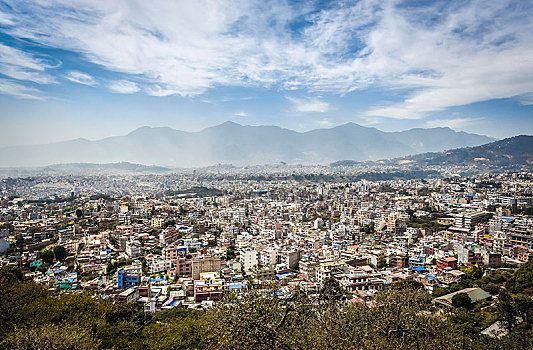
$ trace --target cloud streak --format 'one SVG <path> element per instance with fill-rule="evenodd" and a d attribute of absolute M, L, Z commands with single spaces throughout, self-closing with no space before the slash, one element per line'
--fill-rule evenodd
<path fill-rule="evenodd" d="M 0 73 L 4 75 L 17 80 L 28 81 L 40 84 L 51 84 L 56 83 L 56 79 L 51 75 L 45 72 L 48 68 L 57 68 L 57 65 L 53 65 L 47 62 L 45 59 L 39 58 L 34 55 L 12 47 L 0 44 Z"/>
<path fill-rule="evenodd" d="M 130 94 L 138 92 L 140 89 L 136 83 L 130 81 L 124 80 L 119 80 L 117 81 L 113 81 L 108 84 L 108 86 L 109 90 L 115 93 L 126 94 Z"/>
<path fill-rule="evenodd" d="M 448 127 L 455 130 L 459 130 L 476 123 L 482 120 L 482 118 L 452 118 L 454 119 L 442 120 L 430 120 L 425 123 L 425 126 L 429 128 L 442 127 Z"/>
<path fill-rule="evenodd" d="M 4 79 L 0 79 L 0 93 L 9 95 L 13 96 L 17 98 L 24 99 L 43 100 L 44 98 L 38 94 L 40 94 L 39 90 L 32 87 L 28 87 L 22 84 L 12 81 Z"/>
<path fill-rule="evenodd" d="M 84 85 L 93 86 L 97 84 L 96 80 L 91 75 L 84 73 L 76 71 L 69 71 L 65 76 L 66 79 L 73 82 Z"/>
<path fill-rule="evenodd" d="M 334 2 L 322 9 L 307 5 L 294 6 L 282 0 L 269 2 L 255 1 L 212 2 L 206 1 L 172 2 L 119 1 L 98 2 L 83 0 L 70 2 L 59 0 L 44 2 L 25 2 L 6 0 L 8 6 L 0 7 L 0 22 L 9 24 L 2 31 L 15 37 L 29 39 L 49 46 L 78 52 L 87 60 L 111 71 L 134 75 L 139 78 L 138 82 L 109 88 L 115 92 L 130 93 L 142 90 L 153 96 L 181 95 L 194 96 L 219 86 L 243 86 L 341 94 L 371 87 L 389 90 L 401 90 L 407 97 L 400 101 L 376 106 L 367 111 L 366 117 L 419 119 L 434 111 L 487 100 L 524 95 L 533 91 L 533 45 L 530 33 L 533 26 L 533 11 L 527 3 L 508 0 L 496 1 L 437 1 L 417 6 L 408 1 L 363 0 L 355 2 Z M 290 100 L 299 112 L 325 112 L 329 108 L 327 102 L 316 100 L 303 102 Z M 14 63 L 4 74 L 19 79 L 44 82 L 43 76 L 22 75 Z M 36 75 L 43 71 L 22 65 L 26 74 L 30 69 Z"/>
<path fill-rule="evenodd" d="M 293 107 L 295 111 L 304 113 L 313 112 L 326 113 L 329 109 L 329 104 L 326 102 L 317 98 L 299 98 L 287 96 L 285 97 L 291 102 Z"/>

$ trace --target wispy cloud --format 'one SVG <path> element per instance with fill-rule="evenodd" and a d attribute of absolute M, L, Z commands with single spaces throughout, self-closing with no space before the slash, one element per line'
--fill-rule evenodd
<path fill-rule="evenodd" d="M 299 98 L 288 96 L 285 97 L 289 100 L 293 105 L 294 110 L 298 112 L 319 112 L 324 113 L 329 110 L 329 104 L 326 102 L 317 98 Z"/>
<path fill-rule="evenodd" d="M 25 99 L 43 100 L 44 98 L 38 94 L 40 94 L 39 90 L 32 87 L 29 87 L 19 83 L 12 81 L 4 79 L 0 79 L 0 93 L 10 95 L 18 98 Z"/>
<path fill-rule="evenodd" d="M 92 86 L 96 85 L 97 83 L 95 79 L 91 75 L 84 73 L 76 71 L 69 71 L 65 76 L 66 79 L 73 82 L 85 85 Z"/>
<path fill-rule="evenodd" d="M 249 115 L 245 112 L 238 112 L 234 114 L 235 116 L 242 117 L 246 117 Z"/>
<path fill-rule="evenodd" d="M 108 84 L 108 87 L 110 91 L 117 93 L 126 94 L 130 94 L 138 92 L 140 89 L 136 83 L 134 82 L 129 81 L 125 80 L 120 80 L 116 81 L 113 81 Z"/>
<path fill-rule="evenodd" d="M 258 98 L 255 96 L 250 96 L 236 97 L 224 96 L 219 100 L 222 102 L 228 102 L 241 101 L 245 101 L 252 100 Z"/>
<path fill-rule="evenodd" d="M 0 24 L 5 25 L 13 25 L 14 23 L 14 22 L 11 18 L 11 16 L 5 13 L 0 12 Z"/>
<path fill-rule="evenodd" d="M 455 118 L 451 119 L 428 120 L 425 124 L 425 126 L 430 128 L 439 127 L 448 127 L 452 129 L 459 130 L 483 120 L 483 118 Z"/>
<path fill-rule="evenodd" d="M 0 73 L 11 78 L 18 80 L 29 81 L 40 84 L 49 84 L 56 83 L 56 79 L 45 71 L 51 68 L 57 68 L 57 65 L 53 65 L 43 58 L 39 58 L 32 54 L 23 51 L 16 48 L 0 44 Z"/>
<path fill-rule="evenodd" d="M 428 2 L 421 6 L 411 6 L 409 1 L 393 0 L 363 0 L 355 2 L 337 2 L 323 8 L 277 0 L 267 2 L 242 0 L 230 2 L 187 1 L 183 2 L 95 2 L 90 0 L 33 2 L 6 0 L 7 5 L 0 9 L 0 21 L 12 23 L 1 30 L 16 37 L 28 38 L 49 46 L 78 52 L 87 60 L 113 71 L 142 77 L 141 89 L 154 96 L 178 95 L 187 96 L 196 95 L 218 86 L 249 86 L 291 90 L 323 91 L 341 94 L 363 88 L 401 89 L 410 96 L 399 103 L 377 105 L 366 113 L 367 117 L 412 119 L 423 118 L 430 112 L 491 99 L 511 97 L 533 92 L 533 43 L 530 33 L 533 23 L 533 10 L 527 1 L 446 1 Z M 305 105 L 301 111 L 326 111 L 328 107 L 325 101 Z M 120 91 L 134 92 L 139 91 L 131 87 Z"/>

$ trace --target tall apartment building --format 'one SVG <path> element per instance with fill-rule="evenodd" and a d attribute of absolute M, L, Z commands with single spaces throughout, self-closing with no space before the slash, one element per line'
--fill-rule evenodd
<path fill-rule="evenodd" d="M 254 267 L 258 265 L 258 253 L 254 247 L 247 247 L 243 249 L 241 249 L 239 257 L 243 272 L 247 274 L 251 272 Z"/>

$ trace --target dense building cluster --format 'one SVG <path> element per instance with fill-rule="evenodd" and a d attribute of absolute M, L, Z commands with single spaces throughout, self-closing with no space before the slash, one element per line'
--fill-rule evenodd
<path fill-rule="evenodd" d="M 464 268 L 484 267 L 485 271 L 493 271 L 533 260 L 533 175 L 529 173 L 507 173 L 499 175 L 416 180 L 337 182 L 318 182 L 272 179 L 262 180 L 228 176 L 211 181 L 207 178 L 175 175 L 168 176 L 58 177 L 3 179 L 0 206 L 0 264 L 24 267 L 32 271 L 30 275 L 36 282 L 46 285 L 52 293 L 72 293 L 78 290 L 88 290 L 118 303 L 139 302 L 147 312 L 176 308 L 207 308 L 227 294 L 278 280 L 287 292 L 294 290 L 318 291 L 326 280 L 335 279 L 350 296 L 351 303 L 371 303 L 377 291 L 388 289 L 397 281 L 412 280 L 420 282 L 430 291 L 456 283 L 465 276 Z M 437 301 L 444 305 L 452 296 L 445 296 Z M 481 291 L 474 289 L 465 291 L 482 297 Z"/>

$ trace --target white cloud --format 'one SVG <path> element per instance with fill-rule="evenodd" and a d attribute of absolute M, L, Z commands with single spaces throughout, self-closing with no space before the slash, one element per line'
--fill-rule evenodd
<path fill-rule="evenodd" d="M 51 84 L 56 82 L 55 78 L 44 71 L 50 68 L 57 68 L 57 65 L 53 65 L 43 58 L 39 58 L 34 55 L 6 45 L 0 44 L 0 73 L 14 79 L 19 80 L 29 81 L 40 84 Z"/>
<path fill-rule="evenodd" d="M 0 24 L 5 25 L 13 25 L 14 23 L 13 21 L 8 14 L 0 12 Z"/>
<path fill-rule="evenodd" d="M 293 105 L 294 110 L 298 112 L 319 112 L 324 113 L 329 110 L 329 105 L 328 103 L 317 98 L 299 98 L 287 96 L 286 97 Z"/>
<path fill-rule="evenodd" d="M 15 23 L 2 30 L 17 37 L 28 38 L 50 46 L 79 52 L 88 60 L 110 70 L 141 77 L 143 91 L 153 96 L 180 95 L 196 95 L 218 86 L 253 86 L 291 90 L 327 91 L 341 94 L 362 88 L 375 87 L 410 92 L 408 97 L 396 104 L 375 106 L 365 116 L 408 119 L 422 118 L 429 112 L 491 99 L 512 97 L 533 91 L 533 41 L 530 34 L 533 23 L 533 11 L 527 2 L 517 2 L 512 0 L 427 2 L 424 6 L 410 6 L 408 2 L 397 0 L 363 0 L 356 2 L 340 2 L 325 9 L 316 9 L 300 3 L 294 6 L 283 0 L 265 2 L 244 0 L 222 2 L 205 0 L 180 2 L 112 1 L 97 2 L 89 0 L 69 1 L 25 2 L 6 0 L 13 13 L 0 13 L 0 18 Z M 302 23 L 303 18 L 307 24 L 296 33 L 290 29 L 295 21 Z M 327 111 L 327 104 L 322 101 L 309 110 Z"/>
<path fill-rule="evenodd" d="M 464 127 L 469 126 L 478 122 L 484 118 L 453 118 L 455 119 L 439 120 L 428 120 L 424 125 L 429 128 L 442 127 L 448 127 L 455 130 L 463 129 Z"/>
<path fill-rule="evenodd" d="M 73 82 L 85 85 L 92 86 L 96 85 L 97 83 L 95 79 L 91 75 L 84 73 L 76 71 L 69 71 L 65 76 L 66 79 Z"/>
<path fill-rule="evenodd" d="M 242 117 L 246 117 L 249 115 L 245 112 L 238 112 L 234 114 L 235 116 Z"/>
<path fill-rule="evenodd" d="M 11 95 L 18 98 L 24 99 L 28 99 L 43 100 L 43 97 L 39 96 L 40 91 L 32 87 L 28 87 L 19 83 L 12 81 L 4 79 L 0 79 L 0 93 L 5 94 Z"/>
<path fill-rule="evenodd" d="M 117 81 L 113 81 L 108 84 L 108 87 L 110 91 L 117 93 L 126 94 L 130 94 L 138 92 L 140 90 L 137 84 L 133 82 L 125 80 L 119 80 Z"/>

